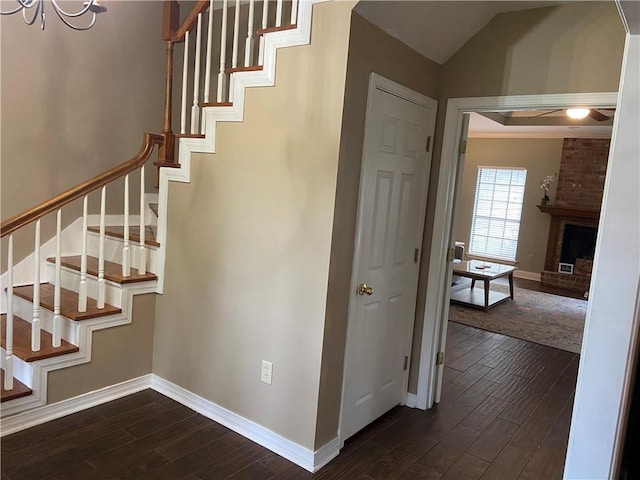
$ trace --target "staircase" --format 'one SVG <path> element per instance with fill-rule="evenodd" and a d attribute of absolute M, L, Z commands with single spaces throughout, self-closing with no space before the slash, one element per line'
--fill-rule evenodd
<path fill-rule="evenodd" d="M 168 181 L 189 182 L 191 152 L 215 152 L 215 126 L 218 121 L 242 121 L 246 87 L 270 86 L 274 84 L 276 52 L 278 48 L 309 43 L 313 0 L 301 1 L 231 2 L 224 0 L 222 9 L 213 10 L 214 0 L 197 1 L 181 24 L 178 2 L 164 1 L 163 39 L 167 47 L 167 71 L 164 126 L 161 135 L 145 134 L 141 150 L 130 160 L 29 210 L 2 222 L 0 234 L 8 246 L 7 268 L 2 275 L 1 355 L 2 365 L 2 436 L 36 424 L 28 417 L 38 409 L 47 409 L 48 372 L 92 361 L 92 332 L 131 323 L 134 295 L 163 292 Z M 150 194 L 145 191 L 145 168 L 158 146 L 158 193 Z M 124 192 L 124 210 L 121 215 L 106 215 L 108 193 L 115 185 Z M 174 61 L 173 46 L 180 46 L 179 79 L 182 103 L 176 107 L 172 101 Z M 54 237 L 41 243 L 41 219 L 51 216 L 57 228 Z M 28 241 L 34 245 L 33 252 L 14 265 L 14 245 Z M 63 229 L 62 219 L 70 203 L 79 204 L 83 214 Z M 181 111 L 179 133 L 173 133 L 171 119 L 173 109 Z M 100 197 L 98 212 L 90 211 L 88 198 L 92 194 Z M 34 228 L 34 237 L 29 237 L 26 226 Z"/>

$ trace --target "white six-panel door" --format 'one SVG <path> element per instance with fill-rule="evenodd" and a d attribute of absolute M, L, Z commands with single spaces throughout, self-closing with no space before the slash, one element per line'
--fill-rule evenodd
<path fill-rule="evenodd" d="M 340 437 L 343 441 L 396 405 L 403 403 L 406 397 L 408 365 L 415 310 L 420 248 L 421 243 L 430 160 L 427 143 L 433 131 L 437 102 L 373 74 L 371 79 L 367 108 L 356 244 L 347 337 Z"/>

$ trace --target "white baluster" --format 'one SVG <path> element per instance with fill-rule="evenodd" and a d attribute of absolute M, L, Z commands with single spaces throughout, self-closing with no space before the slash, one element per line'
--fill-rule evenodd
<path fill-rule="evenodd" d="M 105 228 L 106 206 L 106 186 L 102 186 L 101 192 L 100 221 L 98 268 L 97 293 L 97 308 L 102 310 L 105 306 L 106 286 L 104 276 L 104 269 L 105 255 L 104 251 L 105 245 Z"/>
<path fill-rule="evenodd" d="M 40 350 L 40 332 L 41 328 L 39 315 L 40 311 L 40 219 L 38 219 L 35 224 L 34 258 L 34 274 L 33 297 L 33 311 L 31 335 L 31 350 L 35 352 Z"/>
<path fill-rule="evenodd" d="M 238 52 L 239 32 L 240 10 L 240 0 L 236 0 L 235 6 L 234 19 L 233 43 L 232 54 L 232 68 L 237 68 Z"/>
<path fill-rule="evenodd" d="M 298 0 L 292 0 L 291 7 L 291 11 L 290 24 L 293 25 L 297 24 L 297 16 Z"/>
<path fill-rule="evenodd" d="M 253 43 L 254 18 L 255 0 L 249 0 L 249 7 L 247 37 L 245 43 L 245 54 L 244 63 L 245 67 L 250 66 L 253 59 L 253 53 L 254 41 Z"/>
<path fill-rule="evenodd" d="M 129 193 L 129 176 L 127 173 L 124 180 L 124 230 L 123 232 L 124 242 L 122 254 L 122 277 L 129 277 L 131 269 L 130 235 L 130 231 L 129 224 L 130 220 Z"/>
<path fill-rule="evenodd" d="M 187 105 L 187 94 L 188 72 L 189 43 L 190 32 L 187 31 L 185 35 L 184 51 L 183 66 L 182 85 L 181 110 L 181 135 L 186 133 Z"/>
<path fill-rule="evenodd" d="M 13 367 L 13 234 L 9 234 L 8 239 L 7 268 L 7 303 L 6 326 L 5 351 L 5 366 L 4 389 L 8 391 L 13 389 L 13 380 L 14 376 Z"/>
<path fill-rule="evenodd" d="M 195 69 L 194 74 L 193 103 L 191 113 L 191 133 L 195 134 L 199 133 L 200 117 L 199 95 L 200 77 L 201 51 L 201 39 L 202 17 L 202 13 L 198 14 L 198 19 L 196 33 Z"/>
<path fill-rule="evenodd" d="M 262 29 L 266 29 L 268 25 L 268 12 L 269 0 L 263 0 L 262 21 Z M 264 34 L 260 36 L 259 47 L 259 53 L 258 64 L 263 66 L 264 62 L 264 43 L 265 39 Z"/>
<path fill-rule="evenodd" d="M 278 27 L 282 26 L 283 6 L 283 0 L 277 0 L 276 13 L 276 22 L 275 26 Z"/>
<path fill-rule="evenodd" d="M 144 164 L 140 170 L 140 234 L 138 262 L 138 273 L 142 275 L 146 273 L 146 260 L 145 237 L 145 204 L 144 200 L 145 188 Z"/>
<path fill-rule="evenodd" d="M 81 258 L 80 280 L 78 292 L 78 312 L 86 312 L 87 308 L 87 241 L 88 219 L 88 196 L 85 194 L 83 201 L 82 241 Z"/>
<path fill-rule="evenodd" d="M 220 63 L 217 84 L 217 102 L 222 102 L 224 98 L 224 94 L 226 85 L 226 75 L 225 71 L 226 57 L 226 44 L 227 28 L 228 6 L 228 0 L 223 0 L 221 34 L 220 49 Z"/>
<path fill-rule="evenodd" d="M 61 209 L 57 209 L 56 232 L 55 268 L 54 297 L 54 307 L 53 328 L 52 343 L 53 347 L 61 347 L 61 334 L 62 322 L 60 313 L 61 305 L 61 228 L 62 220 Z"/>
<path fill-rule="evenodd" d="M 210 0 L 210 3 L 208 13 L 207 47 L 206 55 L 205 74 L 204 103 L 209 103 L 210 95 L 211 71 L 211 61 L 213 53 L 212 51 L 213 43 L 213 22 L 214 4 L 214 0 Z"/>

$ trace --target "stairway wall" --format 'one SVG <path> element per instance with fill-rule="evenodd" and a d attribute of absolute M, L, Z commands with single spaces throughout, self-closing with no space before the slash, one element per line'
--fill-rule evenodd
<path fill-rule="evenodd" d="M 84 32 L 72 31 L 57 18 L 52 10 L 48 11 L 45 30 L 24 24 L 20 14 L 0 17 L 2 83 L 1 88 L 2 143 L 0 152 L 1 162 L 1 219 L 6 219 L 133 157 L 140 147 L 143 131 L 160 131 L 163 116 L 164 50 L 160 34 L 162 1 L 128 1 L 124 2 L 108 2 L 108 11 L 100 15 L 92 29 Z M 16 262 L 33 250 L 33 237 L 28 228 L 25 234 L 19 233 L 14 243 Z M 107 190 L 108 212 L 122 214 L 122 181 Z M 67 224 L 79 217 L 81 205 L 77 202 L 64 209 L 63 221 Z M 42 240 L 53 237 L 55 217 L 43 220 Z M 155 177 L 154 168 L 148 168 L 148 192 L 153 188 Z M 135 198 L 138 182 L 132 181 L 131 199 Z M 3 241 L 2 265 L 6 264 L 6 242 Z M 137 213 L 137 203 L 132 201 L 132 211 Z M 92 204 L 97 206 L 98 197 L 92 196 Z"/>
<path fill-rule="evenodd" d="M 93 332 L 92 362 L 50 372 L 48 380 L 47 403 L 51 404 L 144 375 L 152 372 L 153 344 L 156 294 L 134 295 L 132 323 L 130 324 Z"/>
<path fill-rule="evenodd" d="M 277 53 L 276 87 L 246 90 L 244 123 L 217 125 L 215 155 L 193 155 L 191 166 L 192 185 L 170 184 L 164 294 L 157 299 L 153 373 L 313 451 L 314 445 L 330 249 L 344 90 L 350 15 L 354 2 L 333 2 L 314 5 L 311 45 L 284 49 Z M 260 368 L 262 359 L 273 361 L 273 385 L 260 383 Z"/>

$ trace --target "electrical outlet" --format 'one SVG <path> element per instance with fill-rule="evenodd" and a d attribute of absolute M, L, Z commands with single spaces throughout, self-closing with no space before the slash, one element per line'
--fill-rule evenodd
<path fill-rule="evenodd" d="M 272 383 L 272 377 L 273 363 L 262 359 L 261 380 L 262 382 L 271 385 Z"/>

